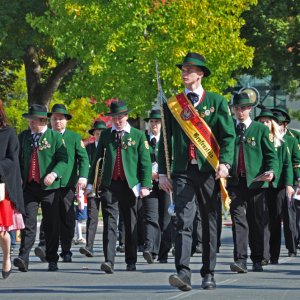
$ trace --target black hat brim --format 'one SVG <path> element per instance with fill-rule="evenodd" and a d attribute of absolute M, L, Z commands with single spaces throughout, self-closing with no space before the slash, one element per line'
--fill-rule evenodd
<path fill-rule="evenodd" d="M 161 120 L 161 117 L 147 117 L 149 118 L 144 118 L 144 121 L 147 122 L 151 119 L 154 119 Z"/>
<path fill-rule="evenodd" d="M 49 117 L 47 116 L 43 116 L 33 115 L 28 113 L 24 113 L 23 115 L 22 113 L 22 117 L 26 118 L 27 119 L 46 119 Z"/>

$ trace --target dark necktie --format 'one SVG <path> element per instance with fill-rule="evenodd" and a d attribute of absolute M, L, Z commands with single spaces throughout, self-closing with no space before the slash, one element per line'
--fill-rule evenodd
<path fill-rule="evenodd" d="M 195 93 L 193 92 L 189 92 L 187 95 L 188 99 L 192 102 L 193 105 L 199 101 L 199 96 Z"/>
<path fill-rule="evenodd" d="M 237 126 L 237 134 L 240 139 L 240 142 L 243 142 L 244 135 L 246 130 L 246 125 L 243 123 L 239 123 Z"/>
<path fill-rule="evenodd" d="M 151 145 L 154 150 L 156 146 L 156 144 L 157 142 L 155 137 L 153 137 L 150 142 Z"/>
<path fill-rule="evenodd" d="M 153 150 L 153 153 L 151 153 L 151 158 L 152 162 L 155 162 L 156 160 L 156 147 L 157 141 L 155 137 L 153 137 L 150 142 L 150 144 Z"/>
<path fill-rule="evenodd" d="M 124 133 L 124 130 L 119 130 L 121 131 L 116 131 L 115 135 L 115 139 L 116 141 L 117 147 L 121 147 L 121 140 Z"/>
<path fill-rule="evenodd" d="M 42 134 L 43 133 L 34 133 L 32 136 L 33 141 L 33 145 L 36 149 L 38 147 L 38 143 L 40 138 Z"/>

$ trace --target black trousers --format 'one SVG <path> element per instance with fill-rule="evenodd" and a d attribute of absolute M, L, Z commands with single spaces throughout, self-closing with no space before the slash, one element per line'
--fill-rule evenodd
<path fill-rule="evenodd" d="M 265 252 L 269 251 L 269 257 L 267 252 L 265 255 L 265 259 L 277 260 L 279 259 L 281 243 L 281 221 L 283 221 L 284 229 L 285 242 L 287 250 L 290 252 L 296 253 L 296 239 L 295 216 L 295 209 L 292 202 L 290 204 L 286 196 L 286 192 L 285 188 L 269 188 L 266 192 L 266 197 L 268 206 L 269 214 L 269 245 L 267 244 L 264 246 L 266 247 Z"/>
<path fill-rule="evenodd" d="M 148 251 L 153 254 L 157 255 L 159 251 L 161 239 L 161 234 L 159 222 L 159 201 L 157 193 L 157 190 L 153 190 L 148 197 L 138 200 L 142 202 L 143 208 L 143 215 L 145 232 L 144 239 L 145 237 L 144 247 L 144 251 Z"/>
<path fill-rule="evenodd" d="M 248 257 L 247 250 L 249 244 L 251 252 L 250 257 L 253 262 L 260 262 L 263 260 L 264 250 L 264 231 L 266 219 L 266 210 L 265 189 L 249 189 L 246 184 L 246 177 L 241 177 L 238 186 L 229 186 L 228 189 L 230 193 L 231 202 L 230 206 L 230 210 L 232 221 L 232 227 L 234 247 L 234 260 L 247 260 Z"/>
<path fill-rule="evenodd" d="M 62 252 L 61 255 L 62 257 L 68 254 L 72 254 L 71 252 L 72 240 L 74 236 L 75 228 L 75 215 L 74 202 L 75 188 L 65 187 L 60 189 L 60 208 L 59 213 L 60 211 L 60 240 Z"/>
<path fill-rule="evenodd" d="M 66 188 L 60 188 L 58 193 L 59 197 L 59 236 L 61 247 L 62 252 L 61 253 L 62 258 L 67 254 L 73 254 L 70 250 L 72 245 L 72 240 L 74 236 L 75 228 L 75 217 L 74 202 L 75 188 L 64 187 Z M 39 245 L 41 247 L 46 247 L 45 239 L 46 235 L 44 228 L 44 221 L 42 218 L 40 229 L 39 240 L 40 238 Z"/>
<path fill-rule="evenodd" d="M 23 215 L 24 219 L 25 227 L 21 232 L 21 243 L 19 253 L 19 257 L 23 259 L 25 262 L 29 262 L 29 255 L 32 247 L 35 241 L 37 228 L 37 218 L 39 205 L 41 205 L 45 235 L 46 253 L 46 258 L 48 262 L 58 262 L 58 255 L 57 253 L 59 245 L 59 190 L 43 190 L 39 184 L 33 182 L 26 185 L 24 192 L 25 215 Z"/>
<path fill-rule="evenodd" d="M 187 276 L 191 276 L 191 272 L 189 267 L 192 243 L 193 224 L 196 212 L 196 201 L 198 201 L 200 210 L 202 214 L 203 238 L 202 236 L 203 250 L 202 261 L 203 265 L 200 271 L 202 277 L 209 273 L 213 275 L 216 263 L 217 241 L 218 193 L 220 189 L 219 182 L 214 180 L 215 173 L 200 173 L 197 165 L 189 165 L 186 173 L 173 173 L 173 179 L 174 197 L 176 216 L 177 214 L 175 248 L 175 263 L 177 272 L 185 272 Z"/>
<path fill-rule="evenodd" d="M 300 245 L 300 200 L 294 200 L 295 209 L 296 213 L 296 239 L 297 245 Z"/>
<path fill-rule="evenodd" d="M 103 223 L 104 227 L 103 232 L 103 246 L 105 261 L 108 261 L 114 264 L 116 251 L 117 231 L 117 223 L 119 211 L 119 207 L 124 221 L 125 233 L 125 260 L 126 264 L 135 264 L 137 260 L 137 199 L 132 191 L 129 187 L 126 181 L 119 180 L 115 181 L 112 181 L 110 188 L 103 191 L 102 198 L 102 203 Z"/>
<path fill-rule="evenodd" d="M 125 243 L 125 234 L 124 223 L 123 218 L 120 212 L 120 208 L 119 210 L 119 214 L 118 225 L 118 241 L 120 246 L 123 246 Z M 139 223 L 138 224 L 139 226 Z"/>
<path fill-rule="evenodd" d="M 143 200 L 139 198 L 138 197 L 137 204 L 137 240 L 138 246 L 142 246 L 143 248 L 145 241 L 145 230 L 144 217 L 144 213 Z"/>
<path fill-rule="evenodd" d="M 163 260 L 168 259 L 168 254 L 170 250 L 172 247 L 172 232 L 173 224 L 171 221 L 171 217 L 168 212 L 168 208 L 170 203 L 170 198 L 169 194 L 160 189 L 157 182 L 156 181 L 153 185 L 153 191 L 158 199 L 158 203 L 159 223 L 160 229 L 161 239 L 158 256 L 158 260 Z"/>
<path fill-rule="evenodd" d="M 192 238 L 193 236 L 192 251 L 192 255 L 195 253 L 196 249 L 197 246 L 202 248 L 202 220 L 199 205 L 197 201 L 196 204 L 196 208 L 197 208 L 195 217 L 193 225 L 193 231 Z"/>
<path fill-rule="evenodd" d="M 90 250 L 91 251 L 93 251 L 93 248 L 96 234 L 97 230 L 98 222 L 99 210 L 100 206 L 101 198 L 97 197 L 90 197 L 88 198 L 87 209 L 87 213 L 88 219 L 87 217 L 86 240 L 86 248 Z"/>

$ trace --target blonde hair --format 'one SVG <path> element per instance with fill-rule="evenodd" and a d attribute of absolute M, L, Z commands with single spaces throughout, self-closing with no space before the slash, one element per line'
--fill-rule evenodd
<path fill-rule="evenodd" d="M 272 119 L 271 120 L 272 125 L 271 128 L 271 134 L 273 135 L 274 139 L 274 147 L 276 148 L 281 146 L 284 141 L 284 138 L 283 140 L 284 133 L 281 132 L 280 127 L 277 123 L 277 122 Z"/>

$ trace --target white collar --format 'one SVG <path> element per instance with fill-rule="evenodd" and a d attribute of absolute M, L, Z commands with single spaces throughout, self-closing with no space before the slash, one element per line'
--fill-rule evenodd
<path fill-rule="evenodd" d="M 154 136 L 156 140 L 157 143 L 159 141 L 160 137 L 160 133 L 156 136 L 150 131 L 148 131 L 149 136 L 150 140 L 151 141 Z"/>
<path fill-rule="evenodd" d="M 124 128 L 121 129 L 128 133 L 130 133 L 131 127 L 129 123 L 127 121 L 127 123 Z M 114 130 L 118 131 L 115 126 L 116 125 L 112 124 L 111 131 L 112 132 Z"/>
<path fill-rule="evenodd" d="M 251 125 L 252 121 L 250 117 L 248 117 L 245 121 L 241 122 L 242 121 L 237 120 L 237 125 L 240 123 L 244 123 L 246 125 L 246 129 Z"/>
<path fill-rule="evenodd" d="M 192 92 L 197 94 L 199 98 L 199 101 L 197 101 L 194 105 L 194 107 L 198 106 L 199 102 L 200 103 L 200 99 L 202 98 L 204 91 L 203 87 L 202 86 L 201 84 L 196 90 L 192 91 L 186 88 L 185 89 L 185 93 L 186 95 L 191 92 Z"/>
<path fill-rule="evenodd" d="M 43 135 L 47 130 L 48 128 L 46 125 L 41 131 L 40 133 Z M 31 132 L 32 135 L 37 133 L 32 131 Z"/>

